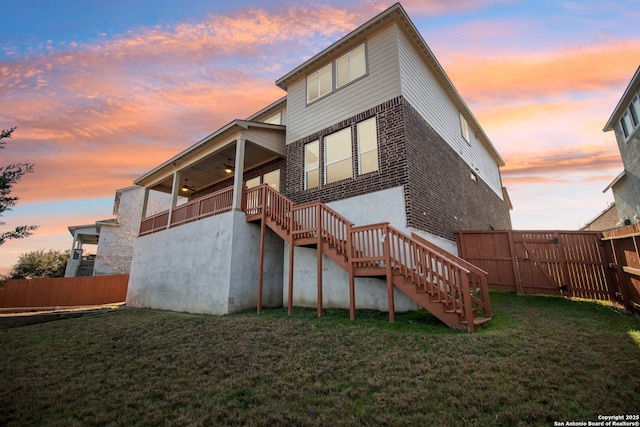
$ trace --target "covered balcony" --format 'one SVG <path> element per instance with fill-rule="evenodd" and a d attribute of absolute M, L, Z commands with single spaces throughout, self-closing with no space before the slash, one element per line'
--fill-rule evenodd
<path fill-rule="evenodd" d="M 285 140 L 285 126 L 244 120 L 235 120 L 136 180 L 135 184 L 145 187 L 145 193 L 140 231 L 140 236 L 146 235 L 229 211 L 242 209 L 243 188 L 267 183 L 279 191 L 284 175 L 286 153 Z M 152 191 L 170 194 L 170 208 L 162 212 L 147 216 L 149 195 Z"/>

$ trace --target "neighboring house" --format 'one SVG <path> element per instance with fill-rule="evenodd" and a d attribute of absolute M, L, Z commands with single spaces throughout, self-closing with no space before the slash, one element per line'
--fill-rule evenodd
<path fill-rule="evenodd" d="M 331 243 L 308 240 L 319 233 L 286 230 L 308 221 L 285 200 L 255 186 L 266 184 L 297 204 L 319 201 L 357 226 L 385 222 L 399 230 L 455 252 L 455 229 L 511 229 L 509 200 L 499 174 L 504 162 L 401 6 L 396 4 L 280 78 L 276 83 L 287 95 L 244 120 L 236 119 L 134 181 L 147 189 L 173 194 L 172 210 L 144 218 L 135 248 L 127 300 L 127 305 L 219 314 L 255 307 L 260 299 L 265 305 L 280 306 L 290 298 L 290 282 L 296 283 L 289 303 L 300 306 L 315 306 L 319 299 L 328 307 L 349 307 L 350 277 L 337 248 L 348 240 L 343 234 Z M 355 299 L 357 308 L 388 310 L 388 289 L 384 279 L 355 277 Z M 259 205 L 270 214 L 282 209 L 283 217 L 270 219 L 269 228 L 258 222 L 251 207 Z M 417 309 L 416 298 L 408 297 L 394 289 L 396 311 Z M 351 250 L 360 254 L 388 238 L 388 233 L 378 236 L 374 242 Z M 264 287 L 258 298 L 256 287 L 260 277 Z M 189 203 L 178 206 L 179 196 L 188 197 Z M 296 250 L 288 251 L 292 241 Z"/>
<path fill-rule="evenodd" d="M 640 221 L 640 94 L 640 68 L 639 66 L 602 131 L 606 132 L 613 130 L 614 132 L 623 163 L 624 169 L 602 192 L 612 189 L 619 218 L 619 225 L 629 225 Z"/>
<path fill-rule="evenodd" d="M 66 268 L 65 277 L 110 275 L 115 274 L 128 274 L 130 270 L 134 244 L 139 232 L 142 210 L 143 197 L 145 193 L 142 187 L 133 186 L 116 190 L 113 211 L 116 218 L 97 221 L 93 224 L 67 227 L 74 238 L 71 250 L 71 255 Z M 85 245 L 95 245 L 94 253 L 86 254 Z"/>
<path fill-rule="evenodd" d="M 619 226 L 619 219 L 618 214 L 615 203 L 611 203 L 607 208 L 586 224 L 579 230 L 592 231 L 599 231 L 608 230 Z"/>

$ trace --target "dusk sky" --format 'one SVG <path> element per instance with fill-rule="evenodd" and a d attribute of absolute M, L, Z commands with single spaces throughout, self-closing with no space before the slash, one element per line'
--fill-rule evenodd
<path fill-rule="evenodd" d="M 0 128 L 18 127 L 0 156 L 0 166 L 15 162 L 35 162 L 35 172 L 25 177 L 13 190 L 21 202 L 0 220 L 7 223 L 0 230 L 28 223 L 41 226 L 32 237 L 0 245 L 0 273 L 6 273 L 21 253 L 39 249 L 71 249 L 72 237 L 66 227 L 110 218 L 115 190 L 132 185 L 133 180 L 234 119 L 246 117 L 286 94 L 273 83 L 280 77 L 394 3 L 390 2 L 334 0 L 311 2 L 282 1 L 152 0 L 0 0 Z M 450 0 L 414 0 L 401 3 L 506 163 L 501 176 L 513 202 L 512 223 L 516 229 L 578 229 L 606 208 L 614 196 L 602 191 L 622 169 L 614 134 L 601 131 L 640 62 L 640 1 Z"/>

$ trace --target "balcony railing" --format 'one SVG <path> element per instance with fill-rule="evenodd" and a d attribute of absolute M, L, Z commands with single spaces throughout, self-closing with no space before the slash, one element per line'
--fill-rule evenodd
<path fill-rule="evenodd" d="M 168 228 L 169 214 L 169 210 L 142 219 L 140 229 L 140 236 L 146 235 L 172 227 L 195 221 L 211 216 L 231 211 L 233 199 L 233 187 L 228 187 L 217 192 L 206 195 L 174 208 L 171 213 L 171 223 Z"/>

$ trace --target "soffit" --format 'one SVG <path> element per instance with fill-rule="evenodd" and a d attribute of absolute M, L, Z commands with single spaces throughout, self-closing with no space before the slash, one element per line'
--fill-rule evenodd
<path fill-rule="evenodd" d="M 134 184 L 148 187 L 157 185 L 164 181 L 176 171 L 185 171 L 189 169 L 194 175 L 192 179 L 200 181 L 205 180 L 207 176 L 211 179 L 225 179 L 224 171 L 225 163 L 233 164 L 235 157 L 235 142 L 239 139 L 246 139 L 245 166 L 250 166 L 263 160 L 265 156 L 273 158 L 287 154 L 284 142 L 286 127 L 281 125 L 276 125 L 240 120 L 235 120 L 223 127 L 134 181 Z M 262 133 L 267 133 L 273 138 L 274 133 L 280 142 L 277 147 L 265 147 L 260 137 L 254 136 Z M 252 128 L 253 140 L 247 139 L 244 131 Z"/>

